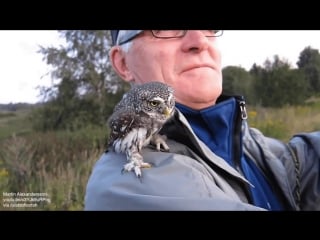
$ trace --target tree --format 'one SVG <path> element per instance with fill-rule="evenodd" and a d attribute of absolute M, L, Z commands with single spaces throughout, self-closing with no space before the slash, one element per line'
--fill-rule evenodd
<path fill-rule="evenodd" d="M 224 93 L 229 94 L 241 95 L 245 96 L 246 99 L 249 104 L 252 100 L 253 102 L 252 79 L 253 79 L 251 75 L 244 68 L 240 67 L 232 66 L 227 66 L 229 67 L 225 67 L 222 71 L 223 77 L 223 87 Z"/>
<path fill-rule="evenodd" d="M 310 96 L 315 94 L 319 94 L 320 90 L 320 55 L 318 50 L 317 49 L 313 49 L 309 46 L 310 47 L 307 47 L 301 52 L 299 56 L 299 60 L 297 63 L 298 68 L 304 73 L 306 78 L 306 82 L 308 86 L 308 91 Z"/>
<path fill-rule="evenodd" d="M 260 104 L 264 106 L 277 107 L 281 107 L 285 105 L 293 105 L 302 104 L 307 97 L 306 90 L 305 78 L 303 74 L 300 70 L 296 69 L 292 69 L 290 65 L 287 61 L 281 60 L 276 54 L 273 61 L 266 60 L 264 64 L 264 68 L 259 67 L 255 66 L 250 71 L 254 78 L 254 90 L 257 94 L 256 96 L 257 100 Z"/>
<path fill-rule="evenodd" d="M 119 79 L 113 70 L 110 63 L 108 54 L 111 46 L 111 37 L 109 31 L 101 31 L 72 30 L 68 31 L 60 31 L 60 37 L 65 38 L 66 42 L 66 46 L 59 46 L 59 48 L 51 47 L 46 48 L 40 47 L 39 53 L 43 54 L 43 58 L 47 64 L 52 66 L 51 76 L 55 83 L 49 87 L 40 87 L 40 93 L 46 103 L 37 113 L 38 122 L 38 126 L 44 126 L 42 130 L 51 129 L 70 128 L 76 121 L 76 126 L 79 127 L 89 124 L 104 124 L 106 119 L 111 112 L 114 105 L 120 98 L 123 93 L 127 90 L 129 86 Z M 39 121 L 47 122 L 40 125 Z"/>

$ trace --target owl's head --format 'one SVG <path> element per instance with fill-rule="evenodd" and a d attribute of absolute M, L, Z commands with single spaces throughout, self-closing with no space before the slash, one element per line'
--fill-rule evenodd
<path fill-rule="evenodd" d="M 169 118 L 174 115 L 175 100 L 172 88 L 166 84 L 159 82 L 149 82 L 144 84 L 136 85 L 133 90 L 138 94 L 135 95 L 137 98 L 135 102 L 135 107 L 139 112 L 143 112 L 149 116 L 149 117 L 158 119 L 163 121 Z"/>

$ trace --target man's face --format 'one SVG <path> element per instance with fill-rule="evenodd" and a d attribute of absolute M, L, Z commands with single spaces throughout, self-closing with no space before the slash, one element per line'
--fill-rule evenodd
<path fill-rule="evenodd" d="M 158 81 L 166 83 L 174 88 L 176 101 L 195 109 L 201 109 L 209 106 L 215 103 L 217 97 L 221 94 L 222 88 L 222 81 L 221 58 L 220 52 L 217 47 L 217 37 L 206 37 L 201 30 L 189 30 L 183 38 L 160 39 L 153 37 L 151 31 L 145 31 L 133 40 L 132 46 L 129 51 L 126 57 L 126 64 L 136 83 L 142 83 L 152 81 Z"/>

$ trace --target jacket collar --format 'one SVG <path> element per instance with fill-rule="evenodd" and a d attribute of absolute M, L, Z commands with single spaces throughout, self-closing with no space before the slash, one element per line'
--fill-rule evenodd
<path fill-rule="evenodd" d="M 198 138 L 206 144 L 211 150 L 230 164 L 234 167 L 233 158 L 234 157 L 233 150 L 234 152 L 233 146 L 235 141 L 240 141 L 240 136 L 235 140 L 233 136 L 234 136 L 236 121 L 236 114 L 238 113 L 237 104 L 235 98 L 229 98 L 205 109 L 199 110 L 194 110 L 180 104 L 176 104 L 177 107 L 184 116 L 185 116 Z"/>
<path fill-rule="evenodd" d="M 169 138 L 185 145 L 188 147 L 206 161 L 207 165 L 208 164 L 216 169 L 218 168 L 223 171 L 226 171 L 237 178 L 241 179 L 244 183 L 251 184 L 244 178 L 232 167 L 222 158 L 215 153 L 197 136 L 194 130 L 187 119 L 181 111 L 177 107 L 175 113 L 175 114 L 172 120 L 166 123 L 160 133 L 165 135 Z M 228 97 L 219 102 L 219 103 L 225 100 L 231 99 Z M 235 104 L 238 106 L 238 103 Z"/>

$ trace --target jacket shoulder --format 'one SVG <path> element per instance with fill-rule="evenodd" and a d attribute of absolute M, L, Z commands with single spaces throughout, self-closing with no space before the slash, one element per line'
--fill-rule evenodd
<path fill-rule="evenodd" d="M 94 167 L 87 185 L 85 199 L 85 210 L 228 210 L 263 210 L 245 203 L 234 193 L 230 194 L 225 193 L 216 183 L 213 177 L 202 164 L 193 158 L 187 148 L 181 144 L 168 139 L 168 144 L 172 152 L 159 152 L 151 148 L 147 148 L 143 149 L 143 154 L 144 160 L 153 166 L 147 169 L 142 169 L 142 175 L 141 179 L 137 178 L 134 173 L 130 172 L 121 173 L 121 170 L 126 161 L 125 155 L 116 153 L 110 151 L 102 155 Z"/>

